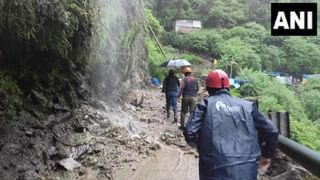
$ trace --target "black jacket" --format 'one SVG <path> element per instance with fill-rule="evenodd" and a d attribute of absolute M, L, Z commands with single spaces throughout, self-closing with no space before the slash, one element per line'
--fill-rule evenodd
<path fill-rule="evenodd" d="M 174 75 L 168 75 L 165 79 L 163 83 L 162 92 L 174 91 L 178 91 L 179 87 L 180 87 L 180 83 L 178 78 Z"/>

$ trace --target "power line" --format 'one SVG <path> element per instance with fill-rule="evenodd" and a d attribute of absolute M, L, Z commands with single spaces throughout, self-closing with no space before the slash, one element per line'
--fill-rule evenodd
<path fill-rule="evenodd" d="M 143 16 L 146 23 L 154 38 L 158 47 L 159 48 L 161 53 L 164 57 L 167 61 L 168 59 L 158 39 L 156 35 L 153 30 L 153 29 L 150 24 L 146 16 L 145 15 L 144 5 L 143 1 L 140 1 L 142 5 L 142 6 L 143 7 L 139 8 Z"/>

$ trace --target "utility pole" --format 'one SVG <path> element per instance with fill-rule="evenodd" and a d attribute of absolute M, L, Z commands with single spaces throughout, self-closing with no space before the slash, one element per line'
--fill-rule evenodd
<path fill-rule="evenodd" d="M 212 67 L 214 71 L 216 69 L 217 59 L 214 58 L 212 61 Z"/>
<path fill-rule="evenodd" d="M 233 60 L 233 55 L 232 57 L 230 65 L 231 66 L 230 70 L 231 68 L 230 73 L 230 77 L 228 78 L 232 78 L 232 73 L 233 69 L 232 66 L 234 61 Z"/>
<path fill-rule="evenodd" d="M 229 78 L 232 78 L 233 70 L 233 64 L 236 64 L 238 67 L 240 71 L 241 69 L 241 68 L 239 64 L 233 60 L 233 56 L 232 55 L 231 61 L 229 65 L 230 65 L 230 73 Z"/>

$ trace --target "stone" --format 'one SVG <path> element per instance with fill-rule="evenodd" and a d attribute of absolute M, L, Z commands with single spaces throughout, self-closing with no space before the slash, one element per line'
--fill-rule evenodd
<path fill-rule="evenodd" d="M 87 174 L 87 169 L 85 167 L 81 166 L 79 170 L 79 175 L 82 176 L 86 174 Z"/>
<path fill-rule="evenodd" d="M 136 111 L 136 107 L 130 104 L 125 103 L 124 105 L 126 109 L 130 110 L 134 112 Z"/>
<path fill-rule="evenodd" d="M 57 148 L 55 146 L 51 146 L 47 151 L 47 152 L 50 158 L 51 157 L 55 155 L 58 154 Z"/>
<path fill-rule="evenodd" d="M 94 145 L 94 152 L 98 153 L 104 150 L 105 146 L 105 145 L 98 143 Z"/>
<path fill-rule="evenodd" d="M 6 144 L 2 147 L 2 151 L 4 152 L 8 152 L 10 154 L 15 154 L 13 155 L 18 154 L 20 153 L 20 146 L 17 144 L 12 143 L 8 143 Z"/>
<path fill-rule="evenodd" d="M 143 122 L 147 122 L 147 118 L 142 117 L 141 119 L 140 117 L 140 121 Z"/>
<path fill-rule="evenodd" d="M 61 113 L 56 115 L 56 121 L 60 122 L 70 118 L 72 115 L 70 112 L 65 112 L 67 113 Z"/>
<path fill-rule="evenodd" d="M 34 135 L 34 131 L 32 130 L 25 130 L 25 135 L 29 137 L 32 137 Z"/>
<path fill-rule="evenodd" d="M 55 116 L 56 115 L 52 114 L 48 116 L 48 121 L 50 122 L 55 120 Z"/>
<path fill-rule="evenodd" d="M 54 104 L 52 108 L 54 110 L 58 112 L 66 112 L 71 111 L 65 106 L 63 106 L 59 104 Z"/>
<path fill-rule="evenodd" d="M 138 107 L 142 107 L 144 100 L 144 93 L 141 91 L 130 91 L 127 95 L 125 99 L 125 103 L 126 102 L 130 104 Z"/>
<path fill-rule="evenodd" d="M 65 169 L 69 171 L 73 171 L 74 169 L 82 167 L 81 166 L 81 164 L 71 158 L 67 158 L 65 159 L 64 159 L 60 161 L 59 160 L 59 165 L 60 165 L 65 168 Z"/>
<path fill-rule="evenodd" d="M 153 144 L 150 146 L 150 150 L 155 150 L 153 151 L 161 149 L 161 146 L 160 145 L 156 143 L 157 144 Z"/>
<path fill-rule="evenodd" d="M 43 94 L 34 90 L 31 91 L 31 96 L 32 100 L 36 103 L 38 103 L 44 106 L 45 105 L 46 105 L 48 101 Z"/>

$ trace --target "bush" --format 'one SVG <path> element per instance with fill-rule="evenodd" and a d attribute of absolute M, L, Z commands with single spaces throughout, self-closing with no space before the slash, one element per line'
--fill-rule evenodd
<path fill-rule="evenodd" d="M 0 93 L 4 93 L 4 95 L 8 97 L 8 104 L 5 103 L 5 104 L 10 107 L 6 107 L 7 110 L 13 110 L 16 108 L 20 107 L 22 104 L 22 96 L 23 94 L 16 82 L 11 78 L 3 73 L 0 73 Z M 1 99 L 0 101 L 3 100 L 5 99 Z M 0 97 L 3 98 L 5 97 Z"/>
<path fill-rule="evenodd" d="M 299 89 L 297 93 L 303 93 L 298 97 L 297 94 L 280 83 L 264 74 L 250 70 L 246 69 L 241 72 L 239 78 L 248 82 L 248 83 L 240 88 L 240 94 L 243 96 L 253 95 L 259 97 L 259 107 L 265 114 L 268 110 L 277 111 L 288 111 L 290 114 L 290 121 L 292 138 L 298 142 L 303 144 L 315 150 L 320 151 L 320 141 L 318 137 L 320 136 L 320 121 L 316 121 L 319 116 L 319 108 L 318 102 L 320 91 L 316 90 L 310 87 L 318 87 L 319 85 L 313 81 L 310 81 L 310 84 L 302 88 L 308 89 L 308 91 L 303 91 L 303 89 Z M 315 118 L 313 122 L 309 120 L 310 117 Z"/>
<path fill-rule="evenodd" d="M 319 140 L 320 134 L 320 130 L 319 132 L 320 126 L 320 122 L 314 122 L 306 120 L 304 121 L 291 121 L 291 123 L 290 123 L 292 139 L 296 140 L 296 141 L 305 145 L 312 149 L 317 150 L 315 151 L 320 151 L 320 138 Z"/>
<path fill-rule="evenodd" d="M 318 79 L 309 79 L 305 85 L 300 87 L 297 91 L 297 92 L 299 95 L 300 101 L 301 101 L 307 115 L 310 120 L 315 121 L 317 120 L 320 121 L 320 80 Z"/>
<path fill-rule="evenodd" d="M 161 80 L 163 80 L 165 78 L 166 74 L 166 69 L 160 67 L 160 64 L 166 61 L 166 60 L 161 53 L 155 42 L 149 38 L 146 38 L 146 44 L 148 56 L 148 64 L 150 75 L 158 78 Z"/>
<path fill-rule="evenodd" d="M 22 93 L 20 89 L 16 83 L 13 79 L 7 76 L 3 73 L 0 72 L 0 88 L 4 91 L 11 95 L 18 95 L 18 96 L 22 95 Z"/>
<path fill-rule="evenodd" d="M 90 37 L 93 31 L 92 21 L 95 15 L 94 13 L 94 4 L 90 2 L 85 2 L 70 0 L 72 1 L 41 1 L 37 0 L 32 2 L 28 1 L 12 0 L 6 0 L 0 4 L 0 24 L 0 34 L 5 33 L 7 37 L 10 37 L 10 41 L 26 42 L 38 52 L 51 52 L 52 54 L 65 59 L 70 59 L 73 48 L 72 40 L 78 36 L 77 31 L 82 28 L 82 34 Z M 78 60 L 76 57 L 74 60 Z"/>
<path fill-rule="evenodd" d="M 279 82 L 264 74 L 260 72 L 256 72 L 248 69 L 243 69 L 239 76 L 239 80 L 244 80 L 248 82 L 247 84 L 240 87 L 240 92 L 242 96 L 259 96 L 259 102 L 261 110 L 266 113 L 269 110 L 277 111 L 284 110 L 289 112 L 292 118 L 292 119 L 300 121 L 301 120 L 305 120 L 308 118 L 304 112 L 304 108 L 299 104 L 301 104 L 298 98 L 294 93 L 294 92 L 290 90 L 285 86 Z"/>

